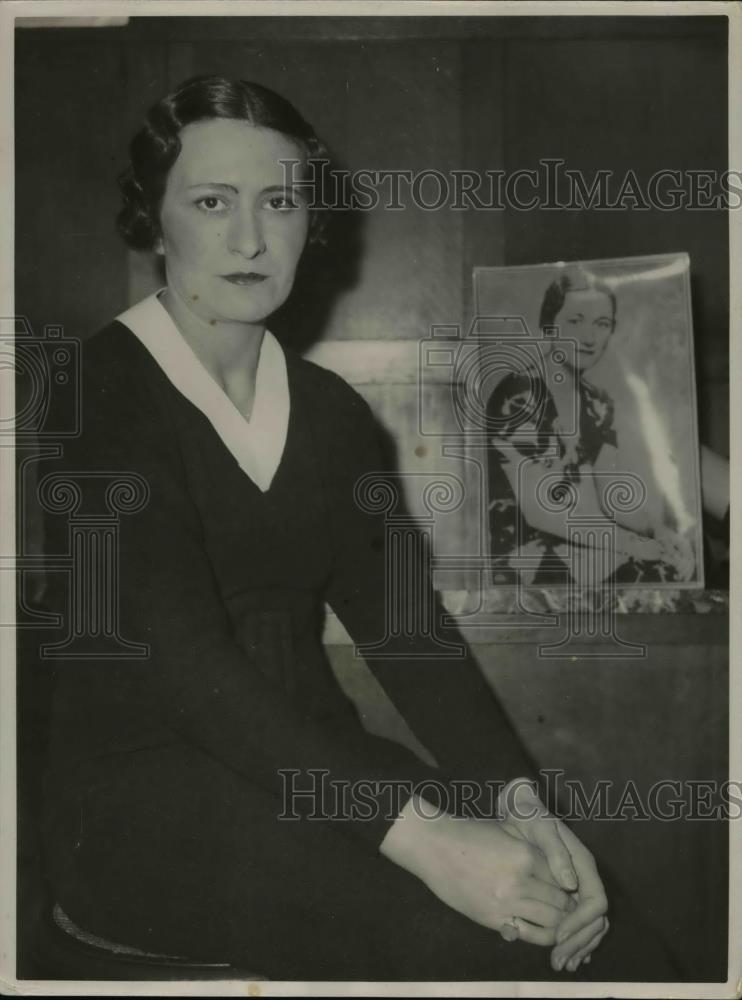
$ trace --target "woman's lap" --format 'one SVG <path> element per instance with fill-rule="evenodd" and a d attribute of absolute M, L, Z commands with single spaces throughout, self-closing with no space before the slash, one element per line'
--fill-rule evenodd
<path fill-rule="evenodd" d="M 77 924 L 105 937 L 150 951 L 212 961 L 226 961 L 274 979 L 395 980 L 567 980 L 571 974 L 554 974 L 549 965 L 549 949 L 503 941 L 499 934 L 475 924 L 439 902 L 421 882 L 337 828 L 321 822 L 280 820 L 281 802 L 193 749 L 170 748 L 146 753 L 112 777 L 92 782 L 79 800 L 70 804 L 69 824 L 48 824 L 48 840 L 60 903 Z M 618 894 L 612 892 L 612 929 L 586 968 L 575 977 L 610 981 L 678 979 L 658 940 Z"/>

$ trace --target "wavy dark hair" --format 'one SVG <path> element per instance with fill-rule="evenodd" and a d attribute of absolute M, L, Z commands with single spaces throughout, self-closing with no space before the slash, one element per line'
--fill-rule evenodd
<path fill-rule="evenodd" d="M 566 294 L 570 291 L 594 290 L 606 295 L 611 304 L 613 327 L 615 329 L 617 314 L 617 306 L 615 293 L 608 284 L 596 278 L 580 268 L 570 268 L 560 277 L 554 280 L 546 289 L 540 310 L 539 327 L 543 329 L 554 325 L 554 321 L 564 305 Z"/>
<path fill-rule="evenodd" d="M 160 209 L 168 175 L 181 150 L 180 132 L 185 126 L 200 121 L 217 118 L 243 121 L 255 126 L 273 129 L 297 143 L 308 159 L 328 161 L 327 149 L 312 127 L 288 100 L 264 86 L 244 80 L 232 81 L 219 76 L 198 76 L 185 81 L 177 89 L 154 105 L 147 114 L 143 126 L 132 139 L 129 147 L 130 163 L 118 178 L 123 203 L 116 220 L 117 229 L 129 246 L 138 250 L 152 250 L 160 236 Z M 325 211 L 310 206 L 309 244 L 323 244 L 325 236 Z M 313 202 L 321 206 L 322 200 L 315 191 Z"/>

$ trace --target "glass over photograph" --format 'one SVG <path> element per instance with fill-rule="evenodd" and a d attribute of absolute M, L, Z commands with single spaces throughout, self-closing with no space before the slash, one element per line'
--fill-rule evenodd
<path fill-rule="evenodd" d="M 690 292 L 690 260 L 683 255 L 513 268 L 476 269 L 475 274 L 481 379 L 487 379 L 488 501 L 493 583 L 519 582 L 527 585 L 600 587 L 606 584 L 703 588 L 699 450 L 688 443 L 697 439 L 696 406 Z"/>

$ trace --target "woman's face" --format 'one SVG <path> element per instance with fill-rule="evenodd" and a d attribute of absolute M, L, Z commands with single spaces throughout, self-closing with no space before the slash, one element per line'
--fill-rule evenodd
<path fill-rule="evenodd" d="M 232 119 L 211 119 L 187 125 L 180 134 L 182 148 L 168 176 L 160 214 L 161 239 L 156 249 L 164 255 L 168 286 L 195 314 L 210 322 L 262 322 L 288 298 L 308 232 L 308 209 L 298 189 L 287 187 L 281 160 L 302 158 L 297 144 L 279 132 Z"/>
<path fill-rule="evenodd" d="M 604 292 L 593 289 L 567 291 L 562 308 L 555 318 L 554 323 L 558 327 L 560 338 L 575 340 L 575 370 L 579 372 L 591 368 L 602 356 L 614 327 L 614 318 L 611 300 Z"/>

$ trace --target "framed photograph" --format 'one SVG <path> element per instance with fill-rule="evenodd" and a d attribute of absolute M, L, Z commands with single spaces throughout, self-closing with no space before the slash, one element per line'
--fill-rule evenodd
<path fill-rule="evenodd" d="M 703 587 L 701 504 L 690 285 L 691 261 L 686 253 L 474 270 L 481 390 L 486 397 L 487 498 L 493 583 L 538 586 L 693 588 Z"/>

